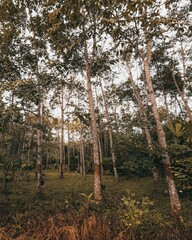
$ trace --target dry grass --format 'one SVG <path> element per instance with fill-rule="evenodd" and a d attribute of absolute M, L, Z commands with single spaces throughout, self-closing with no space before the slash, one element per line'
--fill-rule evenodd
<path fill-rule="evenodd" d="M 104 193 L 105 201 L 102 206 L 95 206 L 91 200 L 90 203 L 88 197 L 92 191 L 93 176 L 89 175 L 85 181 L 80 174 L 66 174 L 64 180 L 59 180 L 57 175 L 54 171 L 46 173 L 45 195 L 43 199 L 36 198 L 33 193 L 34 192 L 35 180 L 28 183 L 10 183 L 10 193 L 6 196 L 0 195 L 0 240 L 94 240 L 185 240 L 192 240 L 191 236 L 192 226 L 191 220 L 186 221 L 189 226 L 178 226 L 175 222 L 171 220 L 168 214 L 169 202 L 167 196 L 163 196 L 164 184 L 160 185 L 154 189 L 153 182 L 149 179 L 137 179 L 129 180 L 123 179 L 117 184 L 112 177 L 108 176 L 103 179 L 106 188 Z M 157 229 L 152 228 L 153 222 L 149 223 L 136 229 L 126 227 L 116 216 L 116 211 L 122 195 L 127 188 L 136 193 L 138 199 L 145 194 L 155 201 L 155 207 L 166 219 L 159 225 Z M 191 201 L 185 200 L 184 211 L 186 214 L 186 218 L 191 219 L 192 214 L 190 206 L 192 206 Z M 83 197 L 80 193 L 85 193 Z"/>
<path fill-rule="evenodd" d="M 0 229 L 0 240 L 64 240 L 140 240 L 138 239 L 147 240 L 191 240 L 190 232 L 183 234 L 183 230 L 177 226 L 174 227 L 167 224 L 162 225 L 157 231 L 156 233 L 151 233 L 151 235 L 146 233 L 139 232 L 132 229 L 125 228 L 120 222 L 116 221 L 110 222 L 108 218 L 104 218 L 100 216 L 94 214 L 90 215 L 79 215 L 79 212 L 74 211 L 64 214 L 59 214 L 52 216 L 47 217 L 44 215 L 35 218 L 31 218 L 23 227 L 19 234 L 14 231 L 10 231 L 6 232 L 5 229 Z"/>

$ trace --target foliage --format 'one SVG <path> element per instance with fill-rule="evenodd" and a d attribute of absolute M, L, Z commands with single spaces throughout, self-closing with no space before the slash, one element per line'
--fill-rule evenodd
<path fill-rule="evenodd" d="M 103 183 L 107 185 L 104 194 L 105 198 L 102 204 L 96 205 L 92 197 L 92 182 L 93 176 L 88 174 L 85 180 L 80 174 L 65 174 L 65 180 L 57 179 L 57 173 L 53 170 L 48 170 L 45 176 L 47 184 L 44 198 L 38 198 L 33 192 L 35 179 L 33 174 L 29 171 L 22 173 L 30 175 L 29 181 L 20 181 L 11 183 L 11 192 L 7 195 L 0 195 L 0 215 L 1 219 L 0 230 L 0 236 L 2 240 L 13 239 L 26 239 L 33 240 L 40 239 L 44 240 L 49 239 L 57 239 L 85 240 L 89 239 L 98 240 L 125 239 L 137 239 L 152 240 L 171 239 L 169 240 L 182 239 L 190 240 L 190 233 L 191 229 L 190 225 L 191 215 L 191 201 L 187 202 L 183 201 L 183 208 L 187 214 L 183 217 L 186 217 L 186 225 L 180 226 L 170 218 L 167 197 L 161 194 L 165 187 L 164 183 L 154 185 L 152 179 L 144 178 L 141 180 L 138 178 L 127 180 L 121 177 L 119 183 L 114 182 L 113 177 L 109 176 L 103 176 Z M 153 201 L 149 197 L 154 190 L 158 191 L 152 195 Z M 128 185 L 130 190 L 126 192 Z M 16 175 L 20 175 L 19 171 Z"/>
<path fill-rule="evenodd" d="M 141 224 L 142 222 L 143 217 L 149 214 L 150 208 L 155 203 L 152 201 L 148 199 L 150 198 L 144 197 L 141 201 L 137 201 L 135 198 L 135 194 L 128 190 L 127 189 L 126 194 L 121 200 L 122 201 L 118 213 L 120 219 L 126 227 L 130 227 L 134 228 Z"/>
<path fill-rule="evenodd" d="M 73 110 L 83 110 L 80 114 L 76 112 L 77 117 L 86 125 L 83 135 L 87 173 L 94 169 L 91 157 L 93 159 L 90 134 L 90 114 L 87 109 L 88 102 L 84 87 L 86 77 L 85 71 L 92 77 L 92 87 L 96 86 L 98 82 L 97 76 L 102 76 L 105 81 L 108 75 L 112 76 L 110 83 L 113 91 L 109 91 L 106 96 L 109 100 L 109 113 L 113 130 L 115 150 L 118 171 L 123 175 L 144 177 L 149 175 L 152 168 L 152 163 L 145 139 L 141 132 L 143 122 L 138 114 L 138 107 L 131 93 L 133 89 L 125 83 L 119 89 L 114 83 L 117 75 L 121 76 L 121 70 L 117 70 L 117 66 L 129 58 L 133 69 L 137 69 L 137 76 L 138 90 L 149 117 L 148 127 L 155 143 L 157 139 L 155 124 L 151 114 L 151 106 L 145 86 L 143 68 L 147 48 L 145 39 L 151 39 L 152 47 L 152 78 L 157 93 L 164 94 L 164 103 L 168 105 L 165 114 L 163 109 L 162 113 L 167 117 L 169 110 L 177 117 L 178 113 L 173 113 L 171 107 L 173 106 L 183 114 L 183 103 L 173 102 L 170 98 L 176 100 L 181 97 L 181 91 L 191 97 L 190 64 L 189 36 L 191 38 L 190 14 L 188 1 L 180 6 L 181 1 L 136 1 L 100 1 L 60 0 L 56 1 L 2 0 L 0 6 L 0 76 L 1 83 L 0 90 L 0 163 L 5 175 L 1 176 L 7 181 L 6 174 L 19 169 L 34 169 L 38 157 L 43 159 L 43 164 L 59 160 L 58 148 L 60 124 L 54 126 L 49 124 L 50 112 L 50 102 L 46 95 L 53 95 L 55 102 L 59 103 L 60 99 L 56 96 L 60 91 L 61 87 L 67 86 L 69 94 L 64 93 L 67 107 L 70 115 L 74 114 Z M 22 229 L 23 218 L 34 210 L 36 215 L 45 210 L 49 212 L 75 210 L 81 205 L 88 210 L 89 216 L 81 215 L 74 225 L 62 227 L 66 219 L 49 218 L 48 225 L 51 229 L 46 236 L 47 229 L 40 216 L 39 220 L 44 228 L 45 232 L 39 233 L 38 238 L 79 238 L 86 239 L 87 236 L 108 239 L 122 238 L 127 237 L 122 227 L 114 221 L 111 227 L 107 219 L 104 223 L 101 216 L 92 216 L 89 207 L 93 202 L 86 184 L 79 183 L 78 187 L 73 191 L 74 186 L 68 188 L 64 183 L 54 181 L 52 188 L 48 184 L 45 188 L 45 197 L 43 201 L 36 199 L 32 200 L 30 192 L 34 191 L 35 181 L 19 173 L 16 192 L 14 183 L 9 184 L 16 196 L 10 195 L 8 202 L 18 210 L 16 206 L 23 207 L 22 212 L 14 213 L 15 239 Z M 173 169 L 180 188 L 185 189 L 191 186 L 191 160 L 192 122 L 175 122 L 167 123 L 168 137 L 168 148 L 173 164 Z M 71 161 L 71 169 L 76 170 L 79 158 L 79 124 L 76 131 L 69 130 L 67 150 Z M 109 136 L 102 137 L 103 165 L 105 170 L 113 173 L 113 168 L 110 156 Z M 98 132 L 104 135 L 107 131 L 106 119 L 103 106 L 98 104 L 97 118 Z M 143 207 L 141 202 L 137 205 L 133 198 L 127 202 L 127 209 L 132 203 L 133 211 L 137 211 L 136 218 L 145 210 L 139 211 Z M 38 239 L 35 230 L 30 236 L 30 225 L 25 227 L 29 232 L 23 235 L 24 239 L 30 237 Z M 160 163 L 161 148 L 155 146 L 154 151 Z M 85 199 L 79 202 L 79 189 L 82 185 Z M 42 115 L 43 123 L 37 122 L 37 115 Z M 56 191 L 63 185 L 66 194 Z M 73 101 L 68 101 L 65 96 L 72 94 Z M 77 88 L 75 78 L 71 75 L 76 75 L 80 84 Z M 117 88 L 122 102 L 117 101 Z M 121 229 L 120 233 L 114 232 L 111 228 Z M 100 232 L 105 228 L 107 229 L 104 237 Z M 31 187 L 31 191 L 27 190 L 26 182 Z M 33 218 L 34 230 L 37 224 Z M 77 211 L 70 214 L 74 217 Z M 23 193 L 27 193 L 24 201 Z M 146 215 L 150 225 L 150 217 Z M 83 224 L 79 224 L 85 216 Z M 166 9 L 166 15 L 161 10 Z M 173 46 L 180 46 L 176 50 Z M 3 229 L 0 234 L 5 235 Z M 158 100 L 158 105 L 163 102 Z M 119 188 L 113 184 L 113 188 Z M 41 132 L 38 139 L 38 132 Z"/>
<path fill-rule="evenodd" d="M 116 153 L 117 159 L 117 167 L 119 171 L 120 174 L 128 176 L 134 176 L 134 175 L 143 177 L 151 174 L 152 165 L 152 161 L 150 160 L 148 148 L 147 150 L 144 143 L 143 145 L 143 136 L 139 134 L 139 137 L 136 133 L 131 136 L 127 134 L 116 134 L 114 137 L 114 145 Z M 111 167 L 110 165 L 108 169 L 112 169 L 112 165 Z M 106 160 L 104 158 L 104 165 Z M 109 164 L 111 163 L 108 160 Z"/>
<path fill-rule="evenodd" d="M 176 183 L 178 190 L 186 192 L 192 190 L 192 161 L 191 156 L 192 150 L 190 145 L 191 141 L 191 137 L 192 131 L 191 127 L 192 125 L 191 121 L 186 121 L 188 122 L 181 123 L 177 122 L 175 123 L 169 122 L 166 126 L 170 131 L 176 139 L 177 143 L 173 144 L 171 143 L 169 146 L 169 151 L 173 161 L 172 168 L 176 181 Z M 181 139 L 182 136 L 182 141 Z"/>
<path fill-rule="evenodd" d="M 186 129 L 183 125 L 179 123 L 175 123 L 175 126 L 174 124 L 170 122 L 170 124 L 169 122 L 166 126 L 172 133 L 172 134 L 178 138 L 182 136 L 186 130 Z"/>
<path fill-rule="evenodd" d="M 191 194 L 192 192 L 192 158 L 186 158 L 184 159 L 177 159 L 173 165 L 172 167 L 174 175 L 176 179 L 176 182 L 178 189 L 182 191 L 191 190 Z"/>

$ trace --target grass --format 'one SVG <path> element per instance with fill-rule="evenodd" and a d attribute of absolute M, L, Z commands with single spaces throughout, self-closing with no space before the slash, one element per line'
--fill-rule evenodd
<path fill-rule="evenodd" d="M 169 197 L 165 192 L 166 187 L 165 182 L 162 180 L 155 184 L 151 178 L 139 178 L 127 179 L 123 176 L 117 184 L 113 176 L 102 176 L 102 183 L 105 187 L 103 191 L 104 201 L 99 207 L 92 199 L 93 187 L 93 175 L 86 175 L 85 180 L 81 174 L 73 173 L 65 173 L 64 179 L 59 179 L 58 174 L 54 169 L 45 171 L 45 177 L 44 194 L 41 199 L 36 193 L 36 184 L 35 175 L 31 172 L 26 172 L 24 176 L 19 171 L 15 176 L 15 181 L 8 182 L 8 194 L 0 194 L 0 239 L 21 239 L 39 240 L 48 239 L 65 239 L 69 240 L 84 239 L 110 239 L 147 239 L 145 240 L 154 239 L 189 239 L 190 232 L 192 229 L 192 201 L 186 198 L 181 200 L 185 222 L 185 233 L 183 233 L 183 226 L 180 228 L 175 221 L 171 218 L 170 211 Z M 134 201 L 141 201 L 142 198 L 147 197 L 154 202 L 154 204 L 145 223 L 137 228 L 128 228 L 120 221 L 118 216 L 121 199 L 124 196 L 127 189 L 135 193 Z M 157 231 L 152 233 L 150 229 L 154 229 L 154 216 L 157 216 Z"/>

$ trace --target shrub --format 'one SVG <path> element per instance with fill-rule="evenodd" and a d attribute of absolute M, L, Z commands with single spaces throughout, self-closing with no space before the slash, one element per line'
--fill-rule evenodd
<path fill-rule="evenodd" d="M 122 197 L 120 207 L 118 211 L 118 215 L 120 219 L 126 227 L 130 227 L 134 228 L 142 224 L 144 217 L 149 214 L 150 208 L 152 205 L 153 207 L 153 201 L 152 201 L 147 197 L 142 198 L 142 200 L 141 201 L 137 201 L 135 198 L 135 194 L 127 190 L 125 196 Z"/>

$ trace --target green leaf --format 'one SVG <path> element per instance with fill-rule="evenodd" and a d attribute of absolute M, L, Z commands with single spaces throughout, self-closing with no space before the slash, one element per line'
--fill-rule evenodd
<path fill-rule="evenodd" d="M 186 129 L 182 124 L 178 123 L 174 124 L 172 123 L 168 123 L 166 126 L 173 134 L 174 135 L 179 138 L 180 137 L 184 134 Z"/>

